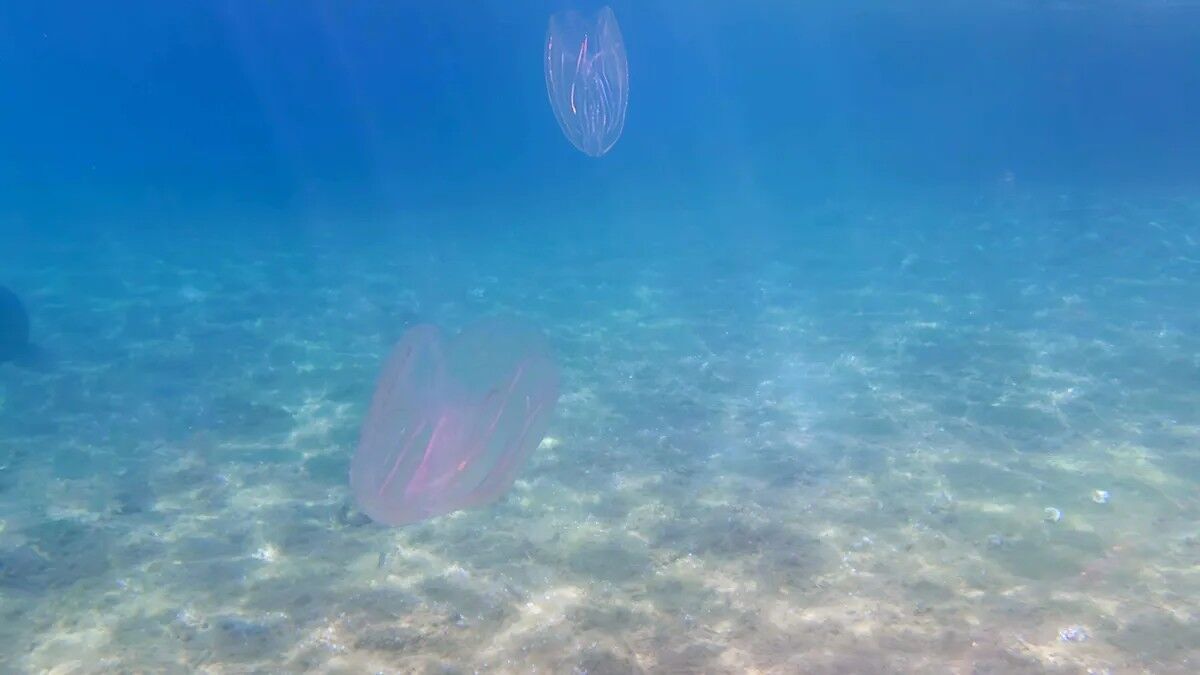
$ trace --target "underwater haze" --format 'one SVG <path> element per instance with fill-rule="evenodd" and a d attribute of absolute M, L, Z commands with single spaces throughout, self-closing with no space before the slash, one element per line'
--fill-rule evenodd
<path fill-rule="evenodd" d="M 0 672 L 22 673 L 1196 673 L 1200 665 L 1200 3 L 1183 0 L 828 1 L 577 0 L 192 2 L 46 0 L 0 6 Z"/>

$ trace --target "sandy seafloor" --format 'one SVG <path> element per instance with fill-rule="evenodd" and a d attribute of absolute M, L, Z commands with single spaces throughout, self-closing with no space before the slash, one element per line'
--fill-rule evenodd
<path fill-rule="evenodd" d="M 419 215 L 367 237 L 232 233 L 195 224 L 135 240 L 126 232 L 0 247 L 4 282 L 26 295 L 48 363 L 39 369 L 0 367 L 0 672 L 669 673 L 1194 673 L 1200 665 L 1200 197 L 1049 194 L 959 207 L 830 205 L 775 217 L 789 237 L 746 234 L 739 247 L 706 241 L 702 222 L 687 236 L 654 238 L 656 213 L 646 213 L 642 241 L 598 247 L 563 233 L 540 246 L 508 235 L 499 216 L 490 237 L 413 235 L 442 225 Z M 495 505 L 396 530 L 373 525 L 352 507 L 347 466 L 383 354 L 406 327 L 427 320 L 455 329 L 488 312 L 513 312 L 542 327 L 558 351 L 564 389 L 550 433 L 507 497 Z M 733 221 L 737 213 L 671 215 Z"/>

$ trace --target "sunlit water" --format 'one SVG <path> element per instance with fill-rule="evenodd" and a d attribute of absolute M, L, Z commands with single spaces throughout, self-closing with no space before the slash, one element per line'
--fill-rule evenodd
<path fill-rule="evenodd" d="M 1184 0 L 766 3 L 613 0 L 610 11 L 577 1 L 209 3 L 44 1 L 0 6 L 0 282 L 29 308 L 33 350 L 11 299 L 0 319 L 0 521 L 0 673 L 1041 673 L 1200 673 L 1200 97 L 1200 5 Z M 525 423 L 549 426 L 510 490 L 468 490 L 453 481 L 396 473 L 421 499 L 392 515 L 397 528 L 372 522 L 356 499 L 349 471 L 386 353 L 414 326 L 433 323 L 451 332 L 503 314 L 545 335 L 549 349 L 480 354 L 468 397 L 435 398 L 422 412 L 462 430 L 514 362 L 551 352 L 539 390 L 556 409 L 497 420 L 495 439 Z M 390 419 L 376 419 L 361 478 L 388 460 Z M 432 506 L 475 507 L 425 519 Z"/>

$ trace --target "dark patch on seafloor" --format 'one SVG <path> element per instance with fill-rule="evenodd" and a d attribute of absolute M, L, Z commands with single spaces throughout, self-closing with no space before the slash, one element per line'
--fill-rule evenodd
<path fill-rule="evenodd" d="M 0 362 L 10 361 L 18 358 L 29 352 L 30 323 L 28 315 L 22 303 L 14 293 L 5 287 L 0 286 Z"/>

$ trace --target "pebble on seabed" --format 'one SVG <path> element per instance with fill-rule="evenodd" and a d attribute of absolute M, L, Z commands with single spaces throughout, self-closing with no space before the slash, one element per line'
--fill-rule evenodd
<path fill-rule="evenodd" d="M 1089 638 L 1089 634 L 1084 627 L 1077 625 L 1073 625 L 1060 630 L 1059 633 L 1059 639 L 1064 642 L 1081 642 L 1085 641 Z"/>

